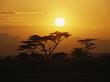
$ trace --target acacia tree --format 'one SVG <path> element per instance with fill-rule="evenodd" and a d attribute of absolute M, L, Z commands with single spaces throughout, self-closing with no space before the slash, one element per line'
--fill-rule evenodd
<path fill-rule="evenodd" d="M 31 38 L 33 37 L 31 36 L 30 35 L 29 39 L 25 40 L 27 41 L 22 41 L 22 45 L 18 46 L 19 48 L 16 50 L 22 51 L 24 53 L 34 55 L 38 54 L 38 51 L 39 47 L 38 47 L 40 44 Z M 37 39 L 41 37 L 37 35 L 33 36 L 37 38 Z"/>
<path fill-rule="evenodd" d="M 51 33 L 47 36 L 41 36 L 43 37 L 36 35 L 30 36 L 28 40 L 26 41 L 22 41 L 23 44 L 21 46 L 20 45 L 18 50 L 21 50 L 26 52 L 30 54 L 35 54 L 33 55 L 40 53 L 42 53 L 48 58 L 52 56 L 55 49 L 59 44 L 60 42 L 66 38 L 67 38 L 71 35 L 67 32 L 61 32 L 55 31 L 57 32 Z"/>
<path fill-rule="evenodd" d="M 78 41 L 81 45 L 82 46 L 78 48 L 74 48 L 72 52 L 71 50 L 71 54 L 75 56 L 76 57 L 84 57 L 91 54 L 91 49 L 92 51 L 95 47 L 95 42 L 94 44 L 95 39 L 86 39 L 82 40 L 78 40 Z"/>
<path fill-rule="evenodd" d="M 81 44 L 81 48 L 83 49 L 83 53 L 86 55 L 92 54 L 91 53 L 91 49 L 92 51 L 95 47 L 95 42 L 94 44 L 95 39 L 84 39 L 86 40 L 81 40 L 77 41 Z"/>
<path fill-rule="evenodd" d="M 50 56 L 54 53 L 53 52 L 57 46 L 58 46 L 60 42 L 64 40 L 66 38 L 70 37 L 71 35 L 67 32 L 61 32 L 55 31 L 57 32 L 51 33 L 49 37 L 51 37 L 51 38 L 48 44 L 48 52 Z"/>

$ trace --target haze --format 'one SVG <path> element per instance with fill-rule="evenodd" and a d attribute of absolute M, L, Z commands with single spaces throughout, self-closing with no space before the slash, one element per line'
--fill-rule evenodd
<path fill-rule="evenodd" d="M 109 43 L 110 35 L 109 31 L 110 29 L 110 1 L 108 0 L 0 0 L 0 33 L 8 33 L 9 36 L 15 36 L 19 38 L 18 42 L 19 41 L 26 39 L 29 36 L 33 34 L 46 35 L 57 30 L 60 31 L 64 31 L 68 32 L 72 34 L 72 37 L 71 37 L 73 40 L 73 37 L 82 38 L 95 38 L 101 40 L 103 39 L 104 40 L 107 40 L 107 43 L 105 42 L 105 44 L 110 44 Z M 57 28 L 54 24 L 54 19 L 57 17 L 62 17 L 64 18 L 66 22 L 64 27 L 62 28 Z M 110 48 L 110 47 L 107 47 L 108 51 Z M 1 43 L 0 41 L 0 44 L 4 44 L 6 43 Z M 64 50 L 66 49 L 62 49 L 60 50 Z M 63 43 L 66 44 L 68 43 Z M 103 50 L 105 49 L 100 49 Z"/>

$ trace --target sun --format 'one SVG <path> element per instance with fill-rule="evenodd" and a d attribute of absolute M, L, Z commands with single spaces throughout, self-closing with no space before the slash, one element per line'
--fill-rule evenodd
<path fill-rule="evenodd" d="M 60 17 L 56 18 L 54 22 L 56 26 L 61 27 L 65 25 L 65 19 Z"/>

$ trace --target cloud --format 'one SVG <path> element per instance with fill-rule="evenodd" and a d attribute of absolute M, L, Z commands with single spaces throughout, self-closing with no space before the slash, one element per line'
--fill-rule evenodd
<path fill-rule="evenodd" d="M 28 15 L 39 14 L 41 12 L 16 12 L 16 14 L 23 15 Z"/>
<path fill-rule="evenodd" d="M 0 15 L 11 15 L 15 14 L 15 12 L 5 11 L 0 11 Z"/>
<path fill-rule="evenodd" d="M 35 11 L 27 12 L 23 12 L 11 11 L 0 11 L 0 15 L 28 15 L 37 14 L 41 13 L 39 11 Z"/>
<path fill-rule="evenodd" d="M 19 21 L 23 21 L 27 18 L 25 17 L 29 17 L 31 15 L 36 15 L 36 16 L 41 13 L 38 11 L 33 11 L 23 12 L 19 11 L 21 12 L 15 11 L 0 11 L 0 21 L 7 21 L 12 22 Z"/>

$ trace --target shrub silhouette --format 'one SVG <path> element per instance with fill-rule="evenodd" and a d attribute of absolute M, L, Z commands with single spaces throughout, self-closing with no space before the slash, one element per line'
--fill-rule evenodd
<path fill-rule="evenodd" d="M 22 51 L 25 53 L 33 55 L 41 54 L 45 54 L 43 55 L 47 58 L 51 58 L 55 49 L 59 44 L 60 42 L 66 38 L 69 38 L 67 37 L 72 36 L 67 32 L 61 32 L 55 31 L 57 32 L 51 33 L 47 36 L 41 36 L 35 35 L 28 37 L 30 38 L 25 41 L 22 41 L 22 45 L 18 47 L 20 48 L 16 49 Z"/>
<path fill-rule="evenodd" d="M 58 61 L 65 60 L 66 59 L 67 53 L 63 52 L 58 52 L 60 53 L 54 53 L 52 57 L 53 60 L 60 60 Z"/>
<path fill-rule="evenodd" d="M 85 55 L 83 49 L 81 48 L 74 48 L 72 52 L 71 50 L 71 54 L 77 57 L 84 56 Z"/>

